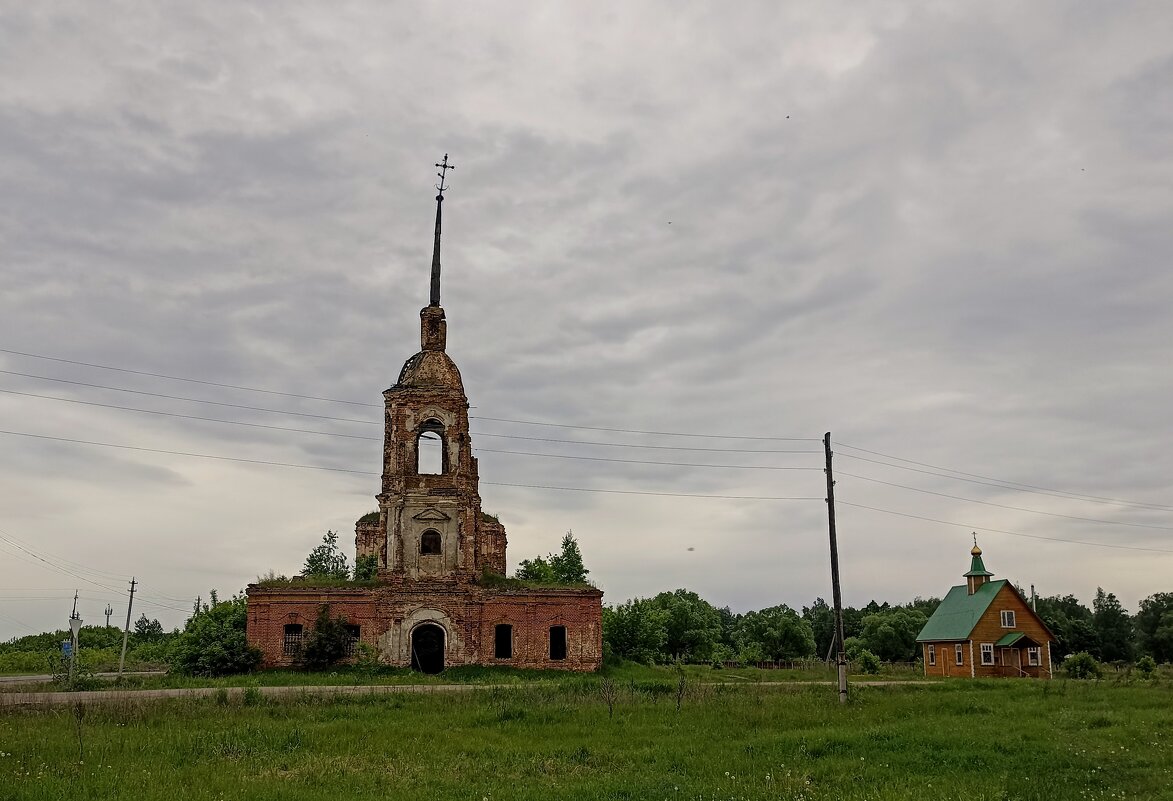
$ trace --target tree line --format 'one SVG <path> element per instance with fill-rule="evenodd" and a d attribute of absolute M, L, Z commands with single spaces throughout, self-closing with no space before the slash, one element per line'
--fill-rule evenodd
<path fill-rule="evenodd" d="M 784 604 L 741 614 L 712 604 L 686 588 L 603 607 L 603 637 L 606 656 L 641 662 L 665 663 L 678 660 L 698 663 L 783 661 L 831 657 L 835 612 L 822 597 L 798 611 Z M 1036 611 L 1057 638 L 1051 652 L 1056 662 L 1073 653 L 1086 652 L 1100 661 L 1126 663 L 1148 656 L 1160 663 L 1173 662 L 1173 593 L 1156 593 L 1141 601 L 1137 613 L 1129 614 L 1115 595 L 1098 588 L 1090 609 L 1072 595 L 1038 597 Z M 853 658 L 865 652 L 887 662 L 912 662 L 921 656 L 915 639 L 940 602 L 938 598 L 918 598 L 897 605 L 872 601 L 864 606 L 843 608 L 845 648 Z"/>

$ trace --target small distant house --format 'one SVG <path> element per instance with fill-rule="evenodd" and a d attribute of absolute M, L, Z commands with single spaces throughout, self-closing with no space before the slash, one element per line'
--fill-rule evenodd
<path fill-rule="evenodd" d="M 994 580 L 982 561 L 982 550 L 975 544 L 972 550 L 970 570 L 964 574 L 966 584 L 952 587 L 918 636 L 926 675 L 978 677 L 1019 677 L 1052 678 L 1051 644 L 1056 638 L 1015 586 L 1008 580 Z"/>

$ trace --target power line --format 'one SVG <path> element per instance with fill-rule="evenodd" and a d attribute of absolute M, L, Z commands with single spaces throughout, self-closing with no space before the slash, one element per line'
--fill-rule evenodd
<path fill-rule="evenodd" d="M 32 358 L 125 373 L 218 387 L 288 397 L 368 407 L 380 407 L 380 404 L 322 397 L 277 391 L 190 378 L 111 366 L 53 357 L 0 348 L 0 352 Z"/>
<path fill-rule="evenodd" d="M 122 392 L 131 394 L 232 408 L 327 420 L 339 422 L 355 423 L 371 425 L 379 425 L 377 421 L 344 418 L 308 413 L 259 407 L 215 401 L 136 390 L 24 373 L 6 370 L 0 370 L 0 374 L 5 374 L 92 388 Z"/>
<path fill-rule="evenodd" d="M 928 474 L 964 481 L 972 479 L 982 479 L 996 483 L 988 486 L 1000 486 L 1004 488 L 1098 502 L 1102 502 L 1167 511 L 1173 511 L 1173 506 L 1168 506 L 1100 496 L 1087 495 L 1033 485 L 1020 483 L 933 465 L 841 443 L 835 443 L 839 446 L 886 458 L 956 474 L 956 476 L 934 473 Z M 842 454 L 849 458 L 916 472 L 927 472 L 906 467 L 884 463 L 849 454 Z M 974 481 L 970 483 L 985 483 L 982 481 Z M 969 478 L 958 478 L 964 476 Z"/>
<path fill-rule="evenodd" d="M 1087 541 L 1048 537 L 1001 529 L 984 527 L 966 523 L 960 523 L 923 516 L 838 500 L 839 504 L 901 517 L 920 520 L 972 530 L 1005 534 L 1013 536 L 1039 540 L 1105 548 L 1164 553 L 1173 553 L 1173 550 L 1114 544 L 1110 544 Z"/>
<path fill-rule="evenodd" d="M 788 466 L 763 466 L 687 463 L 656 461 L 620 459 L 558 454 L 549 454 L 480 448 L 475 448 L 475 452 L 506 454 L 564 459 L 630 464 L 718 468 L 758 470 L 804 470 L 817 471 L 821 469 L 816 467 Z"/>
<path fill-rule="evenodd" d="M 281 431 L 374 441 L 381 441 L 382 437 L 349 434 L 296 428 L 192 415 L 111 404 L 23 392 L 0 388 L 0 393 L 79 404 L 83 405 L 162 416 Z"/>
<path fill-rule="evenodd" d="M 322 470 L 372 476 L 381 475 L 378 473 L 338 468 L 221 456 L 141 447 L 11 431 L 0 430 L 0 434 L 29 437 L 47 440 L 114 448 L 128 450 L 242 463 L 316 470 Z M 669 497 L 694 497 L 722 499 L 767 500 L 810 500 L 813 498 L 778 497 L 770 496 L 737 496 L 633 491 L 517 484 L 480 481 L 481 485 L 510 486 L 582 492 L 646 495 Z"/>
<path fill-rule="evenodd" d="M 381 442 L 381 437 L 287 427 L 155 410 L 26 392 L 0 388 L 1 393 L 139 413 L 288 432 Z M 578 445 L 676 451 L 763 454 L 814 454 L 818 451 L 803 449 L 755 449 L 705 448 L 678 446 L 648 445 L 629 443 L 596 442 L 488 433 L 473 431 L 472 436 Z M 286 413 L 272 410 L 276 413 Z"/>
<path fill-rule="evenodd" d="M 617 428 L 574 425 L 479 416 L 470 415 L 470 419 L 474 419 L 515 424 L 620 433 L 630 433 L 661 436 L 672 436 L 723 439 L 731 439 L 773 441 L 816 442 L 821 440 L 814 437 L 780 437 L 748 436 L 721 434 L 705 434 Z"/>
<path fill-rule="evenodd" d="M 276 391 L 260 388 L 229 384 L 85 362 L 0 348 L 0 352 L 32 358 L 179 381 L 294 398 L 323 401 L 372 408 L 382 408 L 382 404 L 371 403 Z M 473 416 L 469 418 L 514 424 L 585 430 L 665 436 L 770 441 L 819 442 L 818 437 L 773 437 L 718 434 L 700 434 L 693 432 L 678 432 L 585 426 L 503 418 Z M 134 391 L 115 388 L 0 370 L 0 372 L 46 380 L 60 381 L 116 391 Z M 216 402 L 162 395 L 157 396 L 200 403 L 214 403 Z M 264 411 L 277 411 L 245 406 L 238 406 L 246 409 Z M 347 422 L 364 422 L 368 421 L 347 420 Z M 300 414 L 293 412 L 278 412 L 286 414 Z M 303 415 L 314 417 L 324 417 L 316 415 Z M 216 404 L 231 406 L 233 404 Z M 323 419 L 340 419 L 326 417 Z"/>
<path fill-rule="evenodd" d="M 1005 509 L 1049 516 L 1085 522 L 1126 526 L 1162 530 L 1173 531 L 1173 526 L 1168 526 L 1091 518 L 1044 511 L 1014 506 L 948 494 L 885 481 L 840 471 L 839 475 L 846 476 L 874 483 L 940 497 L 985 505 Z"/>
<path fill-rule="evenodd" d="M 577 492 L 675 497 L 744 500 L 785 501 L 823 501 L 823 497 L 742 496 L 710 494 L 678 493 L 672 493 L 645 491 L 565 487 L 557 486 L 483 481 L 479 483 L 497 486 L 528 488 Z"/>
<path fill-rule="evenodd" d="M 374 476 L 381 475 L 378 473 L 342 468 L 279 462 L 275 461 L 248 459 L 151 448 L 83 440 L 79 439 L 0 430 L 0 434 L 25 437 L 76 444 L 82 444 L 127 450 L 206 459 L 272 466 L 280 466 L 301 469 L 319 470 L 352 474 Z"/>

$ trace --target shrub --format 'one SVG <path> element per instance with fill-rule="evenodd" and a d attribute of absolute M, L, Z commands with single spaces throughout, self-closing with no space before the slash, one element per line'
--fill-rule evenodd
<path fill-rule="evenodd" d="M 307 635 L 300 657 L 301 664 L 311 669 L 320 669 L 335 664 L 350 655 L 354 644 L 348 622 L 342 618 L 331 618 L 329 605 L 323 604 L 320 608 L 318 617 L 313 630 Z"/>
<path fill-rule="evenodd" d="M 1136 666 L 1137 670 L 1143 674 L 1146 678 L 1151 677 L 1156 668 L 1156 663 L 1152 656 L 1146 655 L 1137 661 Z"/>
<path fill-rule="evenodd" d="M 201 676 L 216 676 L 249 672 L 257 667 L 262 657 L 260 650 L 248 645 L 246 636 L 247 598 L 243 595 L 235 595 L 231 600 L 220 602 L 213 597 L 213 604 L 189 619 L 183 631 L 173 639 L 170 651 L 172 669 L 181 674 Z"/>
<path fill-rule="evenodd" d="M 355 562 L 354 577 L 355 581 L 370 581 L 376 578 L 378 566 L 378 557 L 372 554 L 357 557 Z"/>
<path fill-rule="evenodd" d="M 881 663 L 880 658 L 867 649 L 861 649 L 857 651 L 855 661 L 862 673 L 875 674 L 879 672 Z"/>
<path fill-rule="evenodd" d="M 1102 677 L 1103 671 L 1099 662 L 1087 652 L 1082 652 L 1069 656 L 1063 663 L 1063 669 L 1069 678 L 1080 679 L 1086 679 L 1093 678 L 1098 679 Z"/>

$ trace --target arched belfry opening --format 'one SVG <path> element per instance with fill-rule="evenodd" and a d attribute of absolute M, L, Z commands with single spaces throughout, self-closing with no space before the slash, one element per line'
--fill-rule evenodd
<path fill-rule="evenodd" d="M 428 674 L 437 674 L 443 671 L 444 667 L 445 637 L 444 629 L 433 623 L 424 623 L 415 627 L 411 633 L 411 669 Z"/>
<path fill-rule="evenodd" d="M 417 459 L 416 472 L 420 475 L 440 475 L 448 472 L 448 459 L 444 425 L 436 419 L 429 419 L 419 426 L 417 440 Z"/>

